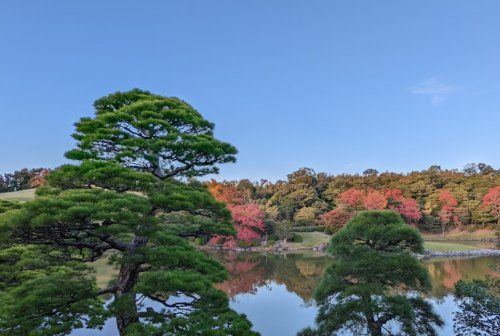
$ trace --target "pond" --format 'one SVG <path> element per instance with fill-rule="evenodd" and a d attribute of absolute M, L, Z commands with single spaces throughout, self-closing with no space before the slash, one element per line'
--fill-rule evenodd
<path fill-rule="evenodd" d="M 263 336 L 294 335 L 303 328 L 314 325 L 317 309 L 312 299 L 312 294 L 330 257 L 312 253 L 276 255 L 269 255 L 234 253 L 217 254 L 216 257 L 224 263 L 230 273 L 230 278 L 218 286 L 231 298 L 231 307 L 237 311 L 246 314 L 253 324 L 255 330 L 260 332 Z M 426 295 L 446 323 L 443 329 L 439 330 L 439 335 L 452 335 L 453 312 L 457 310 L 452 293 L 453 286 L 458 280 L 468 278 L 484 278 L 486 274 L 495 275 L 490 265 L 500 265 L 500 258 L 490 257 L 462 259 L 433 259 L 422 262 L 429 272 L 432 283 L 432 290 Z"/>
<path fill-rule="evenodd" d="M 230 273 L 229 279 L 217 286 L 229 296 L 231 307 L 237 311 L 246 314 L 253 324 L 255 330 L 266 336 L 294 335 L 303 328 L 314 325 L 317 309 L 312 298 L 313 292 L 330 257 L 312 252 L 287 254 L 231 253 L 210 253 L 224 264 Z M 492 265 L 500 266 L 500 257 L 478 257 L 476 258 L 444 259 L 432 259 L 421 262 L 429 272 L 432 282 L 432 290 L 425 295 L 432 303 L 437 313 L 441 315 L 446 324 L 439 332 L 440 335 L 453 335 L 453 312 L 457 310 L 452 293 L 453 285 L 460 279 L 483 278 L 488 275 L 500 276 L 492 270 Z M 71 334 L 75 336 L 116 335 L 114 321 L 108 320 L 103 331 L 89 330 L 76 330 Z"/>

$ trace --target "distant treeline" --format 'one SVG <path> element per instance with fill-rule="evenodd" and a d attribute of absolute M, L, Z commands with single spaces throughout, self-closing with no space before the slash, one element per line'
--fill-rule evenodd
<path fill-rule="evenodd" d="M 452 227 L 459 229 L 470 229 L 497 225 L 500 218 L 500 171 L 486 164 L 467 164 L 462 170 L 445 170 L 438 166 L 434 166 L 422 171 L 415 171 L 407 174 L 388 172 L 380 173 L 374 169 L 366 169 L 362 175 L 356 174 L 331 175 L 324 173 L 317 173 L 311 168 L 302 168 L 288 175 L 286 181 L 271 182 L 266 180 L 252 182 L 246 179 L 238 181 L 209 182 L 208 186 L 216 198 L 229 204 L 256 204 L 265 212 L 268 219 L 275 222 L 286 221 L 305 226 L 322 225 L 336 232 L 356 211 L 368 209 L 391 209 L 398 212 L 411 224 L 425 231 L 444 231 Z"/>
<path fill-rule="evenodd" d="M 45 183 L 45 179 L 46 175 L 50 172 L 50 169 L 44 168 L 32 168 L 34 169 L 23 168 L 23 169 L 10 173 L 0 174 L 0 192 L 4 192 L 17 191 L 25 189 L 35 188 Z"/>

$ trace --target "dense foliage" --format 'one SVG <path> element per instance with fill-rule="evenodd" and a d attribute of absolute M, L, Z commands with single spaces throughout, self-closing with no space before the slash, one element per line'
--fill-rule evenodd
<path fill-rule="evenodd" d="M 23 169 L 10 173 L 0 174 L 0 192 L 9 192 L 38 187 L 45 184 L 45 180 L 46 176 L 50 173 L 50 170 L 46 168 L 37 168 L 31 169 L 23 168 Z"/>
<path fill-rule="evenodd" d="M 205 186 L 195 182 L 187 183 L 183 177 L 197 176 L 218 171 L 214 164 L 234 161 L 235 148 L 213 137 L 213 126 L 188 104 L 176 98 L 167 98 L 139 90 L 108 95 L 95 102 L 95 117 L 81 119 L 76 125 L 77 148 L 67 153 L 68 158 L 80 160 L 80 165 L 64 165 L 48 176 L 48 185 L 38 189 L 35 200 L 22 204 L 3 204 L 3 208 L 8 208 L 0 218 L 0 334 L 5 335 L 62 335 L 78 327 L 97 328 L 109 317 L 115 317 L 120 335 L 253 335 L 248 320 L 230 309 L 226 295 L 212 285 L 226 278 L 227 274 L 222 265 L 198 251 L 185 238 L 235 234 L 229 211 L 212 197 Z M 104 258 L 117 267 L 118 273 L 105 288 L 98 288 L 89 263 Z"/>
<path fill-rule="evenodd" d="M 362 175 L 328 175 L 324 173 L 315 173 L 312 169 L 304 168 L 289 174 L 287 180 L 273 183 L 266 180 L 252 183 L 248 180 L 216 182 L 209 182 L 209 188 L 220 200 L 229 204 L 253 203 L 259 205 L 270 221 L 293 221 L 295 226 L 306 226 L 318 224 L 331 226 L 333 232 L 344 224 L 347 218 L 358 211 L 374 209 L 391 209 L 402 215 L 406 222 L 416 226 L 422 230 L 440 232 L 449 228 L 464 229 L 474 229 L 497 225 L 500 218 L 500 172 L 485 164 L 469 164 L 462 171 L 444 170 L 437 166 L 433 166 L 426 170 L 403 174 L 386 172 L 381 174 L 372 169 Z"/>
<path fill-rule="evenodd" d="M 405 224 L 397 213 L 386 211 L 364 211 L 352 218 L 349 223 L 332 237 L 329 251 L 334 258 L 323 274 L 323 277 L 315 292 L 315 298 L 319 306 L 319 311 L 316 319 L 317 329 L 305 329 L 300 335 L 331 335 L 343 330 L 349 330 L 354 335 L 436 335 L 436 327 L 444 323 L 434 311 L 431 304 L 412 292 L 430 290 L 430 281 L 426 270 L 410 253 L 423 251 L 422 239 L 417 230 Z"/>

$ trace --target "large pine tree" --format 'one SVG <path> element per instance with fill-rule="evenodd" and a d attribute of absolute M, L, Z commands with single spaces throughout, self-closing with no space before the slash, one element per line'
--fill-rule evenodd
<path fill-rule="evenodd" d="M 64 165 L 48 176 L 48 185 L 39 189 L 37 198 L 3 214 L 0 219 L 0 334 L 5 335 L 61 335 L 79 327 L 98 328 L 107 318 L 115 318 L 119 335 L 253 335 L 251 325 L 245 317 L 229 309 L 227 297 L 212 285 L 226 278 L 226 271 L 220 264 L 192 247 L 185 237 L 234 233 L 228 210 L 211 196 L 204 186 L 190 181 L 191 177 L 217 172 L 216 164 L 235 161 L 236 148 L 216 139 L 213 134 L 214 125 L 206 120 L 188 104 L 176 98 L 169 98 L 134 89 L 128 92 L 111 94 L 94 102 L 95 116 L 77 121 L 74 136 L 78 146 L 66 154 L 68 158 L 80 161 L 79 165 Z M 119 270 L 106 288 L 98 288 L 89 263 L 108 258 Z"/>

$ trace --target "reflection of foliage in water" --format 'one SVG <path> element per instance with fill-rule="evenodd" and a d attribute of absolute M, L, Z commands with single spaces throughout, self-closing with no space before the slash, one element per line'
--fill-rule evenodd
<path fill-rule="evenodd" d="M 255 293 L 258 287 L 265 285 L 264 270 L 261 266 L 259 255 L 248 255 L 242 258 L 241 255 L 234 253 L 228 253 L 226 254 L 218 255 L 219 260 L 224 264 L 230 275 L 228 279 L 223 282 L 216 285 L 217 288 L 222 290 L 231 298 L 241 293 Z"/>
<path fill-rule="evenodd" d="M 483 258 L 451 259 L 437 259 L 426 261 L 423 265 L 427 268 L 432 280 L 432 296 L 436 298 L 441 298 L 453 291 L 454 285 L 460 280 L 466 278 L 482 279 L 486 276 L 494 276 L 496 272 L 492 270 L 490 266 L 495 264 L 499 258 L 491 257 L 481 257 Z"/>
<path fill-rule="evenodd" d="M 454 330 L 456 334 L 460 336 L 471 335 L 479 336 L 484 335 L 500 335 L 500 278 L 489 277 L 485 280 L 459 281 L 456 285 L 456 302 L 460 310 L 454 314 Z"/>
<path fill-rule="evenodd" d="M 217 287 L 225 292 L 230 298 L 242 293 L 255 293 L 256 289 L 264 285 L 269 281 L 273 281 L 286 286 L 288 290 L 295 293 L 299 296 L 306 302 L 311 302 L 313 290 L 319 282 L 320 278 L 328 257 L 322 256 L 302 254 L 268 255 L 262 255 L 254 253 L 220 253 L 216 255 L 217 259 L 223 263 L 228 270 L 230 275 L 229 279 L 218 285 Z"/>
<path fill-rule="evenodd" d="M 213 255 L 225 265 L 230 275 L 229 279 L 217 286 L 231 297 L 244 293 L 254 293 L 258 287 L 265 285 L 267 281 L 273 281 L 286 286 L 288 290 L 297 294 L 307 303 L 311 300 L 314 289 L 318 284 L 322 273 L 331 258 L 320 254 L 302 253 L 282 255 L 250 253 L 237 253 L 224 252 Z M 440 299 L 453 292 L 453 286 L 459 279 L 470 278 L 481 279 L 488 275 L 495 275 L 489 266 L 498 262 L 496 257 L 481 257 L 479 258 L 442 259 L 432 259 L 421 262 L 422 266 L 428 270 L 432 285 L 429 297 Z"/>

